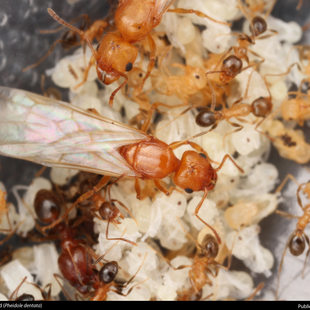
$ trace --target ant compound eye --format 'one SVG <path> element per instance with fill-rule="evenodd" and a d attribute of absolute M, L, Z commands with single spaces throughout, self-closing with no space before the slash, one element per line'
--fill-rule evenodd
<path fill-rule="evenodd" d="M 252 20 L 252 21 L 250 25 L 250 29 L 251 33 L 255 36 L 257 36 L 263 33 L 267 30 L 267 24 L 265 20 L 261 17 L 259 16 L 255 16 Z"/>
<path fill-rule="evenodd" d="M 196 79 L 200 79 L 200 75 L 196 74 L 195 77 Z"/>
<path fill-rule="evenodd" d="M 133 66 L 134 65 L 130 62 L 128 63 L 127 64 L 125 69 L 127 72 L 132 70 Z"/>
<path fill-rule="evenodd" d="M 289 243 L 289 249 L 292 255 L 297 256 L 301 255 L 304 251 L 305 247 L 306 246 L 304 237 L 300 237 L 295 235 L 293 235 L 290 240 Z"/>
<path fill-rule="evenodd" d="M 102 282 L 107 284 L 108 283 L 112 282 L 115 278 L 117 274 L 118 270 L 118 266 L 117 262 L 114 261 L 106 263 L 100 270 L 99 273 L 99 280 Z"/>
<path fill-rule="evenodd" d="M 185 192 L 191 194 L 189 193 L 193 193 L 193 190 L 189 188 L 185 188 L 185 190 L 184 188 Z"/>
<path fill-rule="evenodd" d="M 203 153 L 199 153 L 200 156 L 206 159 L 208 157 Z"/>

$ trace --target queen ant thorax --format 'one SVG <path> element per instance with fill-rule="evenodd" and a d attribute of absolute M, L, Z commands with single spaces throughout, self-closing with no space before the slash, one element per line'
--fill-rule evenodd
<path fill-rule="evenodd" d="M 195 14 L 203 18 L 207 18 L 215 22 L 223 24 L 227 23 L 215 20 L 203 13 L 195 10 L 187 10 L 178 8 L 169 10 L 170 5 L 175 1 L 171 0 L 162 1 L 154 0 L 149 0 L 141 2 L 140 0 L 120 0 L 114 16 L 116 31 L 107 33 L 102 39 L 95 50 L 90 39 L 85 36 L 85 32 L 68 23 L 58 16 L 52 9 L 48 9 L 48 13 L 59 23 L 76 33 L 85 41 L 91 50 L 92 56 L 88 66 L 85 71 L 84 78 L 82 82 L 75 87 L 78 87 L 85 83 L 91 66 L 95 64 L 99 80 L 108 85 L 116 81 L 122 76 L 125 80 L 112 92 L 109 102 L 112 106 L 114 97 L 119 90 L 128 82 L 128 73 L 133 67 L 135 61 L 138 55 L 139 49 L 135 44 L 146 40 L 150 48 L 150 58 L 147 71 L 140 86 L 141 91 L 145 81 L 150 74 L 155 64 L 156 58 L 156 45 L 151 35 L 151 31 L 160 23 L 163 15 L 167 12 L 172 12 L 184 14 L 188 13 Z"/>
<path fill-rule="evenodd" d="M 282 269 L 287 248 L 289 251 L 293 256 L 298 256 L 302 255 L 307 247 L 308 247 L 305 258 L 304 265 L 302 273 L 303 275 L 306 267 L 306 263 L 310 253 L 310 241 L 309 237 L 305 232 L 306 227 L 310 222 L 310 203 L 305 205 L 302 201 L 301 192 L 308 200 L 310 196 L 310 181 L 300 184 L 298 182 L 292 174 L 288 174 L 284 179 L 275 192 L 280 192 L 289 180 L 294 181 L 298 186 L 296 194 L 297 196 L 297 202 L 303 213 L 300 217 L 283 211 L 277 210 L 276 212 L 281 215 L 288 218 L 293 218 L 297 219 L 296 228 L 289 237 L 283 252 L 280 263 L 278 271 L 277 284 L 276 294 L 276 298 L 278 298 L 278 292 L 279 288 L 280 276 Z"/>

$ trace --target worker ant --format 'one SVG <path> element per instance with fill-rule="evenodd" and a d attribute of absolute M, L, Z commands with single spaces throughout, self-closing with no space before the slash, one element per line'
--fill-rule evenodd
<path fill-rule="evenodd" d="M 138 0 L 121 0 L 115 12 L 114 19 L 117 30 L 106 34 L 100 42 L 96 49 L 92 45 L 90 38 L 86 37 L 85 32 L 68 23 L 58 16 L 52 9 L 48 9 L 49 15 L 59 23 L 81 36 L 82 40 L 86 41 L 92 53 L 92 57 L 87 68 L 86 68 L 83 81 L 75 87 L 78 87 L 85 83 L 91 66 L 95 64 L 99 80 L 108 85 L 123 77 L 124 81 L 112 93 L 108 104 L 113 105 L 113 100 L 116 94 L 128 81 L 128 72 L 132 70 L 135 61 L 138 55 L 138 48 L 133 44 L 146 40 L 150 48 L 150 58 L 147 70 L 139 90 L 141 90 L 145 81 L 150 74 L 155 64 L 156 58 L 156 45 L 150 33 L 160 22 L 163 15 L 167 12 L 172 12 L 186 14 L 186 13 L 195 14 L 201 17 L 206 18 L 218 23 L 227 24 L 216 20 L 201 12 L 194 10 L 188 10 L 179 8 L 175 9 L 168 9 L 174 1 L 170 0 L 163 1 L 151 0 L 141 2 Z M 105 76 L 102 75 L 105 71 Z"/>

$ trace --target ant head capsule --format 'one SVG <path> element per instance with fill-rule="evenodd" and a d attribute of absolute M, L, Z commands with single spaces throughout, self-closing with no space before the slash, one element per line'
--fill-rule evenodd
<path fill-rule="evenodd" d="M 221 70 L 225 72 L 225 74 L 231 77 L 234 77 L 241 72 L 242 68 L 242 60 L 236 56 L 235 55 L 231 55 L 224 59 Z"/>
<path fill-rule="evenodd" d="M 215 124 L 216 120 L 215 113 L 211 111 L 205 109 L 201 111 L 200 111 L 196 117 L 196 124 L 202 127 L 208 127 Z"/>
<path fill-rule="evenodd" d="M 302 234 L 301 236 L 296 234 L 295 234 L 290 238 L 289 245 L 289 249 L 292 255 L 297 256 L 301 255 L 304 252 L 306 244 L 304 235 Z"/>
<path fill-rule="evenodd" d="M 182 188 L 187 192 L 199 191 L 206 190 L 204 189 L 210 190 L 214 188 L 217 178 L 216 171 L 212 167 L 209 160 L 206 156 L 202 156 L 198 153 L 194 151 L 186 151 L 183 155 L 179 167 L 176 171 L 174 177 L 174 183 L 178 186 Z"/>
<path fill-rule="evenodd" d="M 271 100 L 272 99 L 264 97 L 260 97 L 258 98 L 252 102 L 252 104 L 253 114 L 258 117 L 265 117 L 270 113 L 272 109 L 272 105 Z"/>
<path fill-rule="evenodd" d="M 116 261 L 112 261 L 107 263 L 100 269 L 99 274 L 99 278 L 100 282 L 107 284 L 113 281 L 115 278 L 118 272 L 118 264 Z"/>
<path fill-rule="evenodd" d="M 219 250 L 219 246 L 217 241 L 215 237 L 210 234 L 206 234 L 202 242 L 201 247 L 202 255 L 208 258 L 215 258 L 218 254 Z"/>
<path fill-rule="evenodd" d="M 127 42 L 117 33 L 109 33 L 105 35 L 104 39 L 98 47 L 96 60 L 97 62 L 97 66 L 100 70 L 104 71 L 108 74 L 113 74 L 113 72 L 119 73 L 118 77 L 122 74 L 124 74 L 132 69 L 133 64 L 137 57 L 138 53 L 138 49 L 133 45 Z"/>
<path fill-rule="evenodd" d="M 267 30 L 267 24 L 265 20 L 261 17 L 259 16 L 255 16 L 252 20 L 250 26 L 250 30 L 253 36 L 258 36 L 263 33 Z"/>
<path fill-rule="evenodd" d="M 38 218 L 41 222 L 47 224 L 51 223 L 57 219 L 59 217 L 61 208 L 60 207 L 60 202 L 58 198 L 53 192 L 48 190 L 43 189 L 38 192 L 37 193 L 35 198 L 34 205 L 35 211 Z"/>

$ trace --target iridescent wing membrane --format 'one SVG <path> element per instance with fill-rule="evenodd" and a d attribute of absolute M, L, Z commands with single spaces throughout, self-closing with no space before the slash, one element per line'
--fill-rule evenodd
<path fill-rule="evenodd" d="M 4 87 L 0 87 L 0 154 L 6 156 L 29 160 L 47 166 L 62 167 L 87 171 L 104 175 L 118 176 L 122 175 L 131 176 L 137 175 L 118 152 L 120 146 L 138 142 L 147 138 L 146 134 L 140 131 L 104 117 L 92 114 L 67 103 L 21 90 Z"/>

